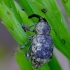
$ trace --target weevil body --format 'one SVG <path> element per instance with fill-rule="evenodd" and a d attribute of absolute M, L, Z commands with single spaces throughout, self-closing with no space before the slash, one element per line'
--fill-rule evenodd
<path fill-rule="evenodd" d="M 26 57 L 30 60 L 34 68 L 36 69 L 40 67 L 46 63 L 51 59 L 52 59 L 53 49 L 52 38 L 53 37 L 49 36 L 51 28 L 50 27 L 48 24 L 48 22 L 43 18 L 35 14 L 32 15 L 28 18 L 32 18 L 34 16 L 39 17 L 39 21 L 35 26 L 34 32 L 37 34 L 31 38 L 32 42 L 30 47 L 29 48 L 27 54 L 26 52 Z M 23 28 L 24 28 L 24 27 L 23 26 Z"/>

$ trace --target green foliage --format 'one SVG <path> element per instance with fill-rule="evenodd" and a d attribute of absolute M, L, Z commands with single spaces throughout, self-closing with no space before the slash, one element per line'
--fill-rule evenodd
<path fill-rule="evenodd" d="M 70 0 L 61 0 L 62 3 L 66 11 L 70 21 Z"/>
<path fill-rule="evenodd" d="M 37 14 L 44 17 L 49 23 L 49 24 L 51 27 L 51 31 L 50 35 L 51 35 L 53 39 L 53 43 L 56 48 L 61 52 L 69 59 L 70 59 L 70 52 L 69 48 L 70 50 L 69 44 L 70 46 L 70 33 L 67 26 L 66 22 L 62 13 L 56 1 L 57 0 L 18 0 L 18 2 L 17 2 L 13 0 L 0 0 L 0 17 L 2 21 L 2 22 L 6 27 L 12 35 L 13 37 L 17 42 L 20 46 L 20 47 L 24 45 L 24 44 L 27 40 L 29 36 L 33 35 L 33 33 L 29 32 L 25 33 L 21 26 L 21 24 L 27 24 L 25 25 L 29 26 L 35 23 L 36 23 L 37 19 L 35 18 L 31 20 L 32 19 L 28 19 L 28 16 L 35 13 L 36 14 Z M 24 55 L 25 53 L 25 51 L 23 50 L 19 50 L 19 48 L 16 55 L 16 59 L 21 69 L 22 70 L 34 70 L 33 67 L 32 67 L 30 62 L 26 59 Z M 55 69 L 59 70 L 62 70 L 61 66 L 59 65 L 58 61 L 55 56 L 56 55 L 54 55 L 52 60 L 47 64 L 46 64 L 40 68 L 36 70 L 57 70 Z M 68 15 L 69 15 L 69 4 L 68 6 L 63 4 L 66 10 Z M 45 9 L 46 12 L 45 13 L 41 11 L 43 10 L 41 9 Z M 22 10 L 23 9 L 25 10 Z"/>

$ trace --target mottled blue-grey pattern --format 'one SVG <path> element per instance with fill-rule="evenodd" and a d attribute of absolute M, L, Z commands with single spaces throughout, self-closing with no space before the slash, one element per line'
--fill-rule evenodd
<path fill-rule="evenodd" d="M 35 35 L 33 38 L 32 44 L 30 50 L 30 59 L 32 63 L 35 68 L 38 68 L 47 62 L 52 58 L 52 54 L 53 50 L 52 40 L 51 36 L 41 35 Z"/>
<path fill-rule="evenodd" d="M 52 37 L 50 36 L 48 36 L 50 32 L 50 26 L 46 23 L 48 22 L 44 22 L 42 19 L 37 25 L 35 29 L 37 34 L 33 37 L 31 47 L 30 45 L 29 54 L 30 52 L 29 56 L 30 54 L 29 58 L 34 68 L 38 68 L 45 64 L 47 62 L 51 59 L 52 59 L 53 49 L 52 41 Z M 28 54 L 27 53 L 27 55 L 28 55 Z"/>
<path fill-rule="evenodd" d="M 52 59 L 53 50 L 52 37 L 49 35 L 51 30 L 50 26 L 49 26 L 47 21 L 43 18 L 39 16 L 38 16 L 35 14 L 31 16 L 30 17 L 30 18 L 34 17 L 35 15 L 35 17 L 39 17 L 39 22 L 35 25 L 35 29 L 33 30 L 35 33 L 36 34 L 32 37 L 31 38 L 32 43 L 31 44 L 26 54 L 27 59 L 29 59 L 32 64 L 34 68 L 38 68 L 45 64 L 46 63 L 51 59 Z M 24 25 L 23 28 L 25 28 L 30 31 L 32 31 L 30 29 L 25 27 Z"/>

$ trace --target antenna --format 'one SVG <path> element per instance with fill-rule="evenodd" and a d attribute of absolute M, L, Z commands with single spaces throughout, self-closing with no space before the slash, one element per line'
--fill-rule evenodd
<path fill-rule="evenodd" d="M 42 16 L 35 14 L 30 15 L 28 18 L 30 18 L 30 19 L 34 17 L 35 17 L 39 18 L 39 22 L 41 20 L 45 20 L 43 21 L 47 22 L 45 18 L 41 17 Z"/>

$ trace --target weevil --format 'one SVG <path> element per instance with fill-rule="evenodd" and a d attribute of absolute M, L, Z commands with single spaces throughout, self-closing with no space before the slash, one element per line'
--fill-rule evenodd
<path fill-rule="evenodd" d="M 29 18 L 35 17 L 39 18 L 39 21 L 35 24 L 29 27 L 23 24 L 22 27 L 26 33 L 26 30 L 28 30 L 32 32 L 35 32 L 35 35 L 30 37 L 30 38 L 28 39 L 32 41 L 30 46 L 29 47 L 28 51 L 25 53 L 27 54 L 25 54 L 27 59 L 30 60 L 30 61 L 35 69 L 39 68 L 49 61 L 51 59 L 52 59 L 53 52 L 53 48 L 52 37 L 50 35 L 51 28 L 45 18 L 42 17 L 36 14 L 34 14 L 28 17 Z M 33 26 L 34 26 L 36 27 L 32 30 L 29 29 Z M 26 42 L 26 44 L 27 44 L 27 43 Z"/>

